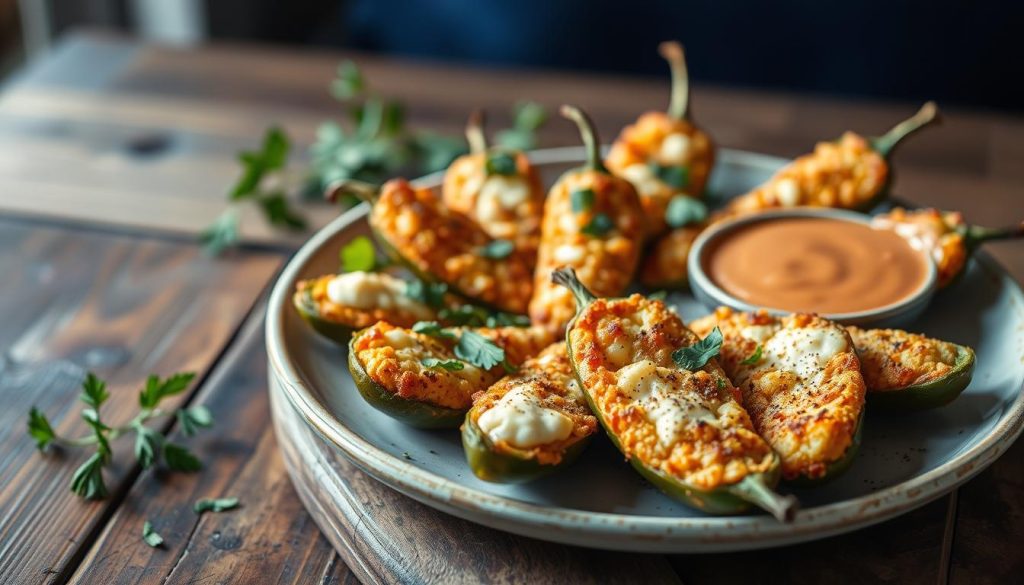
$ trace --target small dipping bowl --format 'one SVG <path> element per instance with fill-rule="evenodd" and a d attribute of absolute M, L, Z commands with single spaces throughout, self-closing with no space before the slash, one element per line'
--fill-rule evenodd
<path fill-rule="evenodd" d="M 694 242 L 688 256 L 688 275 L 693 293 L 698 300 L 710 309 L 723 305 L 742 311 L 754 311 L 763 309 L 774 315 L 786 315 L 800 311 L 797 306 L 792 310 L 757 306 L 735 296 L 717 284 L 705 270 L 709 254 L 714 253 L 720 243 L 740 229 L 757 223 L 799 218 L 812 218 L 843 221 L 870 226 L 871 217 L 860 213 L 842 210 L 813 208 L 794 208 L 746 215 L 719 223 L 704 231 Z M 817 312 L 823 317 L 845 324 L 876 327 L 903 327 L 914 321 L 925 311 L 937 288 L 937 268 L 927 253 L 912 248 L 908 242 L 908 247 L 924 259 L 925 276 L 919 287 L 895 302 L 871 309 L 837 313 Z"/>

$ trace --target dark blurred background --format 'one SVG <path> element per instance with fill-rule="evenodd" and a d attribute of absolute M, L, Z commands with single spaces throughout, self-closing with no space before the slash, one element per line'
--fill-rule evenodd
<path fill-rule="evenodd" d="M 1014 111 L 1024 110 L 1024 1 L 960 1 L 863 0 L 842 2 L 814 0 L 628 0 L 300 0 L 0 0 L 0 66 L 5 70 L 44 52 L 63 32 L 76 27 L 111 28 L 158 42 L 186 45 L 213 40 L 236 40 L 310 47 L 343 47 L 393 55 L 493 66 L 589 70 L 644 75 L 665 75 L 665 67 L 654 50 L 659 41 L 676 37 L 685 43 L 694 80 L 701 83 L 919 101 L 930 97 L 946 104 Z"/>

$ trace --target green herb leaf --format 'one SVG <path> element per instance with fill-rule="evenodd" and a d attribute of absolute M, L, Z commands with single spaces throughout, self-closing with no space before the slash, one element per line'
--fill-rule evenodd
<path fill-rule="evenodd" d="M 46 416 L 34 406 L 30 409 L 28 421 L 28 433 L 35 442 L 37 447 L 40 451 L 44 450 L 58 438 Z"/>
<path fill-rule="evenodd" d="M 102 468 L 106 459 L 99 453 L 95 453 L 74 472 L 71 483 L 71 490 L 81 497 L 91 500 L 104 499 L 108 494 L 102 475 Z"/>
<path fill-rule="evenodd" d="M 202 466 L 200 462 L 186 447 L 172 443 L 166 442 L 163 449 L 164 459 L 167 465 L 171 470 L 187 472 L 191 472 L 198 471 Z"/>
<path fill-rule="evenodd" d="M 491 328 L 498 327 L 527 327 L 531 325 L 530 318 L 524 315 L 519 315 L 501 312 L 497 312 L 487 316 L 483 326 Z"/>
<path fill-rule="evenodd" d="M 377 265 L 375 248 L 371 240 L 365 236 L 358 236 L 343 246 L 340 252 L 341 268 L 343 272 L 370 272 L 376 269 Z"/>
<path fill-rule="evenodd" d="M 363 76 L 357 65 L 352 60 L 346 60 L 339 65 L 337 72 L 337 77 L 332 83 L 330 87 L 331 93 L 336 99 L 343 100 L 347 100 L 357 96 L 365 90 L 365 81 Z"/>
<path fill-rule="evenodd" d="M 496 141 L 500 146 L 511 149 L 523 151 L 533 149 L 537 144 L 536 131 L 545 123 L 548 117 L 547 110 L 540 104 L 533 102 L 520 102 L 515 106 L 513 114 L 514 118 L 513 127 L 499 131 L 496 135 Z"/>
<path fill-rule="evenodd" d="M 677 195 L 671 199 L 666 210 L 666 223 L 673 228 L 678 228 L 697 223 L 703 221 L 707 218 L 708 212 L 706 205 L 702 202 L 694 198 L 683 195 Z"/>
<path fill-rule="evenodd" d="M 147 520 L 143 525 L 142 534 L 144 542 L 151 547 L 155 548 L 159 547 L 164 543 L 164 539 L 154 530 L 151 522 Z"/>
<path fill-rule="evenodd" d="M 239 222 L 237 212 L 229 208 L 219 215 L 216 220 L 201 233 L 199 239 L 203 245 L 206 255 L 217 256 L 225 250 L 237 244 L 240 238 L 238 226 Z"/>
<path fill-rule="evenodd" d="M 487 175 L 494 175 L 513 176 L 517 174 L 516 160 L 510 153 L 498 151 L 490 153 L 487 158 L 485 164 L 485 170 Z"/>
<path fill-rule="evenodd" d="M 603 237 L 615 227 L 614 221 L 605 213 L 597 213 L 588 224 L 581 229 L 582 233 L 595 237 Z"/>
<path fill-rule="evenodd" d="M 140 391 L 139 398 L 140 407 L 150 409 L 155 408 L 163 398 L 183 392 L 195 377 L 195 373 L 189 372 L 180 372 L 172 375 L 165 379 L 162 379 L 155 375 L 150 375 L 147 379 L 145 387 Z"/>
<path fill-rule="evenodd" d="M 443 283 L 425 283 L 419 280 L 414 280 L 406 283 L 405 294 L 407 297 L 425 304 L 430 307 L 437 308 L 444 306 L 444 299 L 447 292 L 447 285 Z"/>
<path fill-rule="evenodd" d="M 575 213 L 579 213 L 588 211 L 592 208 L 596 198 L 595 190 L 587 188 L 573 190 L 570 194 L 571 209 Z"/>
<path fill-rule="evenodd" d="M 106 388 L 106 383 L 98 378 L 91 372 L 89 372 L 82 384 L 83 391 L 80 395 L 80 400 L 93 408 L 97 409 L 108 399 L 110 395 Z"/>
<path fill-rule="evenodd" d="M 722 390 L 726 388 L 726 382 L 721 378 L 716 378 L 716 385 L 718 390 Z"/>
<path fill-rule="evenodd" d="M 176 413 L 176 417 L 182 429 L 183 433 L 187 436 L 193 436 L 198 432 L 199 428 L 210 428 L 213 424 L 213 417 L 209 410 L 204 405 L 198 405 L 185 409 L 179 409 Z"/>
<path fill-rule="evenodd" d="M 259 186 L 267 172 L 279 169 L 284 167 L 290 148 L 289 140 L 282 130 L 276 127 L 270 127 L 265 133 L 261 149 L 255 152 L 250 151 L 240 153 L 239 159 L 243 166 L 243 174 L 230 192 L 230 200 L 236 200 L 243 199 L 253 195 L 258 191 Z"/>
<path fill-rule="evenodd" d="M 105 461 L 110 459 L 111 451 L 108 439 L 106 433 L 111 429 L 101 421 L 98 410 L 91 408 L 82 409 L 81 416 L 92 429 L 96 443 L 97 452 Z"/>
<path fill-rule="evenodd" d="M 414 324 L 412 328 L 414 332 L 434 337 L 453 340 L 456 339 L 456 335 L 446 329 L 436 321 L 421 321 Z"/>
<path fill-rule="evenodd" d="M 419 163 L 420 169 L 425 172 L 433 172 L 447 168 L 455 158 L 467 153 L 467 145 L 463 139 L 426 132 L 413 136 L 411 140 L 412 148 Z"/>
<path fill-rule="evenodd" d="M 429 368 L 439 368 L 451 371 L 458 371 L 464 369 L 465 365 L 462 361 L 456 360 L 443 360 L 436 358 L 429 357 L 421 359 L 421 364 Z"/>
<path fill-rule="evenodd" d="M 700 369 L 705 366 L 708 362 L 719 354 L 723 341 L 723 337 L 719 328 L 715 327 L 713 331 L 705 338 L 695 343 L 691 346 L 679 348 L 672 353 L 672 357 L 675 362 L 680 368 L 691 371 L 695 371 Z"/>
<path fill-rule="evenodd" d="M 221 512 L 233 509 L 237 507 L 239 503 L 238 497 L 229 497 L 228 498 L 212 499 L 201 499 L 196 502 L 193 507 L 195 513 L 200 514 L 207 512 Z"/>
<path fill-rule="evenodd" d="M 267 221 L 272 225 L 295 231 L 304 230 L 307 226 L 305 218 L 300 214 L 291 208 L 287 199 L 283 193 L 279 192 L 275 192 L 270 194 L 262 195 L 258 200 L 261 208 Z"/>
<path fill-rule="evenodd" d="M 459 340 L 454 349 L 457 358 L 484 369 L 490 369 L 500 364 L 507 365 L 505 351 L 486 338 L 475 332 L 468 330 L 462 332 Z"/>
<path fill-rule="evenodd" d="M 490 316 L 489 310 L 474 305 L 464 304 L 453 308 L 445 308 L 440 310 L 438 314 L 439 319 L 452 325 L 459 326 L 467 326 L 480 327 L 484 325 Z"/>
<path fill-rule="evenodd" d="M 495 239 L 479 249 L 478 253 L 481 257 L 493 259 L 503 259 L 511 255 L 514 250 L 514 245 L 511 241 L 503 239 Z"/>
<path fill-rule="evenodd" d="M 689 182 L 689 168 L 686 166 L 671 166 L 661 165 L 651 160 L 649 167 L 654 175 L 662 182 L 676 189 L 682 189 L 688 186 Z"/>
<path fill-rule="evenodd" d="M 159 433 L 141 424 L 135 425 L 136 437 L 134 448 L 134 453 L 137 460 L 142 468 L 148 468 L 152 466 L 157 462 L 162 451 L 164 441 L 164 437 Z"/>
<path fill-rule="evenodd" d="M 754 352 L 749 356 L 740 362 L 743 365 L 754 365 L 758 363 L 762 358 L 763 349 L 762 345 L 758 344 Z"/>

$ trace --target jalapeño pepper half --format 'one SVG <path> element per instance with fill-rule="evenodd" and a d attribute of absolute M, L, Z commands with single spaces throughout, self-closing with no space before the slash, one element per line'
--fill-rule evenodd
<path fill-rule="evenodd" d="M 754 430 L 749 417 L 736 398 L 737 392 L 710 353 L 694 347 L 700 340 L 662 303 L 636 295 L 623 299 L 599 299 L 584 287 L 569 268 L 554 272 L 553 280 L 572 291 L 579 308 L 566 333 L 570 362 L 591 407 L 614 444 L 638 472 L 667 494 L 688 505 L 711 514 L 737 514 L 756 504 L 782 521 L 792 520 L 797 504 L 795 498 L 774 493 L 782 469 L 779 457 Z M 686 370 L 679 360 L 698 359 Z M 705 355 L 701 358 L 687 357 L 689 351 Z"/>

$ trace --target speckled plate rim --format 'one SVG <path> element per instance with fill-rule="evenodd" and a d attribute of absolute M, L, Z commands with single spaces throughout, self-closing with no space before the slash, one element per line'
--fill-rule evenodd
<path fill-rule="evenodd" d="M 423 503 L 468 520 L 526 536 L 584 546 L 646 552 L 689 552 L 739 550 L 771 547 L 825 537 L 880 522 L 930 502 L 957 487 L 991 464 L 1012 444 L 1024 427 L 1024 392 L 1020 392 L 990 431 L 975 444 L 932 470 L 901 483 L 867 495 L 800 511 L 792 523 L 783 525 L 767 515 L 671 518 L 592 512 L 527 503 L 477 490 L 452 481 L 388 454 L 347 428 L 306 388 L 289 357 L 284 341 L 285 314 L 290 308 L 291 289 L 301 269 L 318 249 L 340 232 L 365 218 L 367 206 L 363 204 L 345 213 L 315 234 L 293 257 L 275 283 L 266 312 L 266 344 L 271 385 L 277 385 L 294 408 L 313 429 L 359 467 L 379 481 Z M 722 148 L 718 159 L 773 170 L 785 160 L 760 154 Z M 980 252 L 975 259 L 1013 295 L 1019 306 L 1024 306 L 1024 295 L 1015 281 L 988 255 Z M 530 159 L 539 164 L 571 163 L 582 159 L 581 147 L 535 150 Z M 433 184 L 438 180 L 437 174 L 418 179 L 419 184 Z"/>

